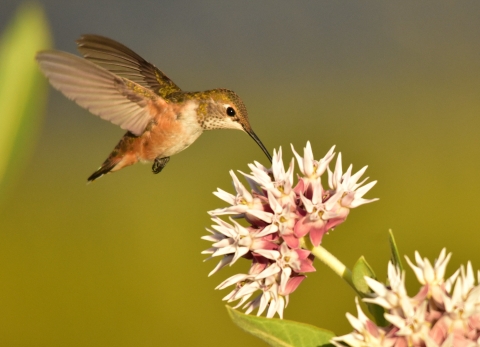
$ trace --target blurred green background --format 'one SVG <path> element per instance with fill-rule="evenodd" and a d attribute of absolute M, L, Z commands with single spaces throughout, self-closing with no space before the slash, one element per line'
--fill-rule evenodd
<path fill-rule="evenodd" d="M 157 66 L 185 90 L 202 90 L 220 87 L 234 89 L 246 102 L 253 128 L 269 150 L 283 146 L 286 160 L 291 157 L 290 142 L 300 151 L 309 139 L 318 159 L 334 144 L 356 171 L 369 164 L 368 175 L 379 182 L 366 197 L 380 197 L 380 201 L 353 210 L 346 222 L 324 239 L 323 245 L 350 266 L 363 254 L 383 280 L 388 260 L 387 230 L 392 227 L 401 251 L 411 257 L 416 249 L 433 260 L 444 246 L 454 253 L 448 272 L 470 259 L 477 270 L 480 266 L 477 222 L 480 166 L 480 1 L 439 2 L 435 1 L 334 1 L 264 1 L 224 2 L 87 0 L 80 2 L 42 0 L 57 49 L 75 53 L 75 40 L 83 33 L 95 33 L 117 39 Z M 266 165 L 266 157 L 250 138 L 238 131 L 206 132 L 190 149 L 174 157 L 160 176 L 151 174 L 149 165 L 135 165 L 86 186 L 86 178 L 102 163 L 124 132 L 115 126 L 92 115 L 51 89 L 44 123 L 27 165 L 12 182 L 0 207 L 0 346 L 244 346 L 264 346 L 262 342 L 243 333 L 229 321 L 221 298 L 229 292 L 213 290 L 226 276 L 246 270 L 247 262 L 206 278 L 216 262 L 203 263 L 200 252 L 209 245 L 200 239 L 210 222 L 206 211 L 225 205 L 210 193 L 218 187 L 232 191 L 228 169 L 247 170 L 247 163 L 258 160 Z M 353 291 L 319 262 L 317 268 L 291 297 L 286 318 L 313 324 L 343 334 L 350 330 L 344 312 L 354 312 Z M 4 30 L 18 7 L 19 1 L 3 0 L 0 6 L 0 30 Z M 409 293 L 413 295 L 417 287 L 412 271 L 408 271 Z"/>

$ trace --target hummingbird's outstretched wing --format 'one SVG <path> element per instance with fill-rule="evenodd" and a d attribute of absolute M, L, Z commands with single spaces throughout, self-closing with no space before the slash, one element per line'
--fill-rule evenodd
<path fill-rule="evenodd" d="M 107 120 L 136 135 L 140 136 L 157 113 L 167 106 L 166 101 L 150 90 L 136 83 L 116 75 L 97 65 L 80 57 L 61 51 L 50 50 L 37 53 L 36 58 L 42 71 L 49 80 L 53 87 L 60 91 L 67 97 L 101 118 Z"/>
<path fill-rule="evenodd" d="M 96 35 L 83 35 L 76 42 L 80 53 L 87 59 L 99 65 L 117 75 L 126 78 L 152 90 L 161 97 L 168 100 L 168 95 L 175 92 L 183 91 L 159 69 L 125 46 L 111 39 Z"/>

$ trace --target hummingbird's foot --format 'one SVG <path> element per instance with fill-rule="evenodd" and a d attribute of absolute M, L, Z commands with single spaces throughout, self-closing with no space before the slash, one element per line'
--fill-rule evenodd
<path fill-rule="evenodd" d="M 152 166 L 152 171 L 155 175 L 156 174 L 160 173 L 169 161 L 170 159 L 170 157 L 156 157 Z"/>

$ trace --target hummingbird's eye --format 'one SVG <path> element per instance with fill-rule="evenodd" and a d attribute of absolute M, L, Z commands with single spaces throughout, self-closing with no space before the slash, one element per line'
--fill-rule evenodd
<path fill-rule="evenodd" d="M 235 110 L 231 107 L 228 107 L 226 110 L 227 115 L 231 117 L 235 116 L 236 114 Z"/>

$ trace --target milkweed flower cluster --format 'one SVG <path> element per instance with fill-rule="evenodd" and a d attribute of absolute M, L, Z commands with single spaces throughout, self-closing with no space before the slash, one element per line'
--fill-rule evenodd
<path fill-rule="evenodd" d="M 352 333 L 334 338 L 332 342 L 339 347 L 345 344 L 354 347 L 367 346 L 371 347 L 380 346 L 423 346 L 429 347 L 458 346 L 467 347 L 480 346 L 480 286 L 475 284 L 475 277 L 470 261 L 466 267 L 462 265 L 449 279 L 444 279 L 446 267 L 451 256 L 443 248 L 439 257 L 432 266 L 428 259 L 422 259 L 419 254 L 415 253 L 416 265 L 407 258 L 409 264 L 422 286 L 416 296 L 410 297 L 406 294 L 405 283 L 405 274 L 389 262 L 388 269 L 389 287 L 370 278 L 366 278 L 368 284 L 374 293 L 375 298 L 363 299 L 365 302 L 377 304 L 385 309 L 384 317 L 391 324 L 386 327 L 379 327 L 363 313 L 357 301 L 358 318 L 347 313 L 347 317 L 354 329 Z M 476 283 L 480 282 L 480 273 Z"/>
<path fill-rule="evenodd" d="M 376 181 L 363 185 L 368 178 L 358 182 L 367 167 L 352 175 L 352 165 L 344 173 L 342 169 L 341 153 L 338 155 L 334 171 L 330 171 L 329 164 L 335 155 L 333 146 L 319 161 L 314 159 L 310 143 L 307 141 L 303 157 L 293 150 L 301 174 L 294 185 L 294 157 L 285 170 L 281 149 L 273 152 L 272 167 L 268 168 L 257 162 L 248 165 L 251 171 L 249 174 L 240 172 L 249 185 L 248 189 L 243 185 L 233 171 L 230 171 L 236 193 L 231 194 L 219 188 L 214 194 L 231 206 L 210 211 L 214 225 L 208 230 L 210 234 L 201 238 L 214 243 L 212 247 L 201 253 L 211 255 L 207 260 L 217 257 L 223 257 L 210 274 L 211 275 L 227 265 L 232 265 L 241 257 L 253 261 L 247 274 L 238 274 L 228 278 L 216 288 L 223 289 L 234 284 L 234 289 L 223 299 L 229 302 L 240 300 L 235 307 L 243 306 L 247 314 L 258 308 L 257 316 L 266 311 L 267 318 L 277 314 L 282 318 L 284 309 L 288 303 L 289 296 L 305 278 L 305 273 L 315 271 L 313 264 L 313 254 L 308 250 L 300 248 L 305 244 L 303 238 L 308 236 L 315 247 L 320 245 L 322 238 L 327 232 L 345 221 L 350 209 L 378 199 L 367 200 L 362 197 L 375 185 Z M 327 172 L 328 180 L 322 184 L 322 175 Z M 247 226 L 237 223 L 237 219 L 245 219 Z M 231 215 L 228 222 L 219 216 Z M 259 295 L 249 300 L 258 291 Z"/>

